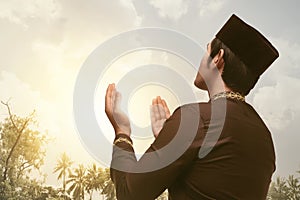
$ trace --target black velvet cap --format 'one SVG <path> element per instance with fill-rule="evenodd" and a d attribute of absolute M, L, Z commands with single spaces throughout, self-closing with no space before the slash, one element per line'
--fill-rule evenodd
<path fill-rule="evenodd" d="M 259 76 L 279 57 L 279 53 L 271 43 L 258 31 L 233 14 L 221 29 L 215 36 L 224 43 L 234 54 L 240 58 L 243 63 L 247 66 L 254 76 Z"/>

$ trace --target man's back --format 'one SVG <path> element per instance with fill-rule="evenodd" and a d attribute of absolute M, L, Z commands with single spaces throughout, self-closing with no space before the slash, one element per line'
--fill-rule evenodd
<path fill-rule="evenodd" d="M 217 120 L 211 121 L 211 103 L 199 103 L 201 118 L 203 126 L 200 126 L 194 145 L 203 145 L 203 134 L 205 134 L 210 126 L 216 126 L 210 128 L 209 134 L 220 134 L 216 131 L 222 130 L 221 134 L 217 142 L 209 153 L 203 158 L 196 157 L 193 163 L 169 190 L 171 199 L 261 199 L 265 199 L 271 179 L 271 177 L 275 169 L 275 156 L 272 139 L 269 131 L 255 110 L 248 104 L 242 101 L 228 100 L 227 105 L 225 121 Z M 221 125 L 223 129 L 216 127 Z"/>

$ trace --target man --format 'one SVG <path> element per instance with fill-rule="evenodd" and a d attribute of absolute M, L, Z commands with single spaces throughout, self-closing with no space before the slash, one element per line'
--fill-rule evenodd
<path fill-rule="evenodd" d="M 136 160 L 130 137 L 131 132 L 129 118 L 120 110 L 120 94 L 115 88 L 114 84 L 109 84 L 106 95 L 106 113 L 115 131 L 116 136 L 114 142 L 113 156 L 111 166 L 111 176 L 116 188 L 117 198 L 121 200 L 152 200 L 159 196 L 167 188 L 169 192 L 169 199 L 175 200 L 192 199 L 246 199 L 253 200 L 266 199 L 271 177 L 275 169 L 275 155 L 271 135 L 267 127 L 253 108 L 245 102 L 245 97 L 254 86 L 261 75 L 279 55 L 277 51 L 263 35 L 233 14 L 207 47 L 207 51 L 202 60 L 194 82 L 195 86 L 203 90 L 207 90 L 211 100 L 206 103 L 197 103 L 185 105 L 177 108 L 171 116 L 165 101 L 158 97 L 153 100 L 151 120 L 153 133 L 156 139 L 139 161 Z M 183 152 L 170 163 L 165 161 L 179 152 Z M 144 170 L 150 165 L 153 169 Z"/>

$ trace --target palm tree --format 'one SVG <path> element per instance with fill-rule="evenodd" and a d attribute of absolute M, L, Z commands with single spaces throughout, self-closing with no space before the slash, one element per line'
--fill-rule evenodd
<path fill-rule="evenodd" d="M 63 179 L 63 193 L 65 200 L 66 198 L 66 176 L 70 174 L 70 168 L 73 162 L 71 160 L 67 155 L 65 152 L 60 156 L 60 158 L 57 163 L 55 168 L 54 169 L 54 173 L 59 172 L 59 174 L 57 178 L 58 180 Z"/>
<path fill-rule="evenodd" d="M 68 194 L 69 193 L 73 192 L 73 195 L 74 199 L 79 200 L 84 200 L 84 195 L 86 183 L 85 177 L 86 173 L 86 171 L 85 167 L 81 164 L 79 167 L 74 170 L 74 173 L 71 173 L 69 176 L 69 178 L 66 183 L 71 183 L 71 185 L 68 190 Z"/>
<path fill-rule="evenodd" d="M 287 178 L 288 194 L 290 200 L 299 200 L 300 198 L 300 188 L 299 179 L 295 178 L 294 175 L 289 175 L 288 180 Z"/>
<path fill-rule="evenodd" d="M 86 190 L 89 194 L 90 198 L 90 200 L 92 200 L 93 192 L 95 190 L 99 190 L 103 188 L 104 181 L 102 177 L 103 177 L 103 172 L 101 168 L 97 168 L 96 164 L 93 164 L 88 170 L 88 172 L 85 179 L 86 179 Z"/>
<path fill-rule="evenodd" d="M 269 192 L 268 197 L 267 199 L 276 200 L 289 199 L 288 196 L 288 187 L 286 185 L 286 180 L 284 178 L 278 177 L 277 176 L 276 182 L 274 182 L 271 184 Z"/>
<path fill-rule="evenodd" d="M 101 193 L 104 194 L 107 200 L 116 200 L 116 196 L 115 189 L 114 185 L 110 177 L 110 169 L 108 168 L 107 167 L 104 171 L 103 177 L 104 183 L 104 185 Z"/>

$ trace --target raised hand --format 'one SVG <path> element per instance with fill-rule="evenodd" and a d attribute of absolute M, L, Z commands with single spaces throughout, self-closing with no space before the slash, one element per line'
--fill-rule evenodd
<path fill-rule="evenodd" d="M 127 135 L 130 136 L 131 132 L 130 122 L 128 116 L 121 110 L 120 106 L 121 100 L 121 96 L 120 92 L 116 91 L 115 84 L 109 84 L 109 85 L 106 92 L 105 101 L 105 112 L 113 127 L 115 131 L 115 134 L 118 134 L 122 133 Z"/>
<path fill-rule="evenodd" d="M 170 117 L 170 112 L 165 100 L 164 100 L 160 98 L 162 97 L 158 96 L 152 100 L 152 104 L 150 107 L 151 122 L 152 130 L 153 133 L 155 138 L 159 135 L 159 133 L 161 130 L 165 121 Z"/>

